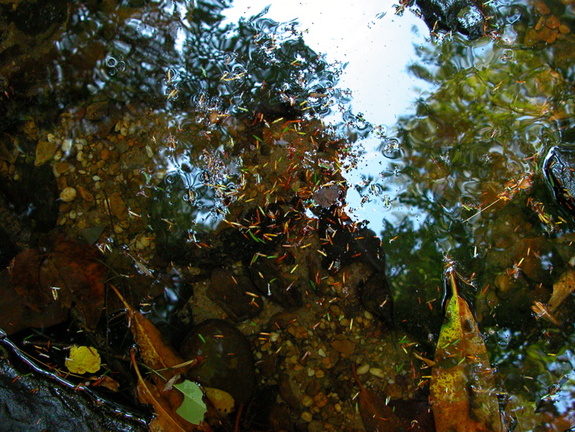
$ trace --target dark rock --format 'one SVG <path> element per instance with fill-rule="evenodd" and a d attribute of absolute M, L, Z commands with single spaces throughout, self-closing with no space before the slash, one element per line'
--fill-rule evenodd
<path fill-rule="evenodd" d="M 363 285 L 359 287 L 359 293 L 362 305 L 368 311 L 375 316 L 389 328 L 393 328 L 394 324 L 393 317 L 393 300 L 388 282 L 385 273 L 377 272 L 368 279 Z"/>
<path fill-rule="evenodd" d="M 556 200 L 573 215 L 575 215 L 575 146 L 557 146 L 550 149 L 543 163 L 543 171 Z"/>
<path fill-rule="evenodd" d="M 210 299 L 215 302 L 229 315 L 231 319 L 237 322 L 252 318 L 259 314 L 263 309 L 263 301 L 260 295 L 256 293 L 256 289 L 250 279 L 245 274 L 234 274 L 232 271 L 223 269 L 215 269 L 212 273 L 210 285 L 207 294 Z"/>
<path fill-rule="evenodd" d="M 350 222 L 340 207 L 334 206 L 333 207 L 321 213 L 318 232 L 322 241 L 322 244 L 327 256 L 325 262 L 326 267 L 332 270 L 338 270 L 342 267 L 355 261 L 363 262 L 373 267 L 375 271 L 385 272 L 385 258 L 382 250 L 380 241 L 373 231 L 358 224 Z"/>
<path fill-rule="evenodd" d="M 32 432 L 49 431 L 75 432 L 90 431 L 134 431 L 148 431 L 141 414 L 131 413 L 119 405 L 104 399 L 88 388 L 74 384 L 52 373 L 40 369 L 0 331 L 0 404 L 1 431 L 28 431 Z"/>
<path fill-rule="evenodd" d="M 485 15 L 481 4 L 472 0 L 415 0 L 426 23 L 431 31 L 441 30 L 448 31 L 459 32 L 465 35 L 470 39 L 476 39 L 483 36 L 486 23 Z"/>
<path fill-rule="evenodd" d="M 230 393 L 238 404 L 246 403 L 251 397 L 255 387 L 255 369 L 250 344 L 242 333 L 235 327 L 226 321 L 215 319 L 211 319 L 203 322 L 191 329 L 184 339 L 180 348 L 181 354 L 187 359 L 193 359 L 200 356 L 205 360 L 200 365 L 193 368 L 188 374 L 189 379 L 198 381 L 204 386 L 216 388 Z"/>
<path fill-rule="evenodd" d="M 264 257 L 260 257 L 252 263 L 249 268 L 251 278 L 260 293 L 279 305 L 287 309 L 300 308 L 303 304 L 302 296 L 295 279 L 290 278 L 291 275 L 282 272 L 278 265 L 270 259 Z"/>

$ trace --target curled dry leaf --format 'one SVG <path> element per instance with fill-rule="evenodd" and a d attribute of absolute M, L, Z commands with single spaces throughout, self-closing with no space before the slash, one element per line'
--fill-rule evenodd
<path fill-rule="evenodd" d="M 435 355 L 435 364 L 432 369 L 430 388 L 430 400 L 435 420 L 436 430 L 440 432 L 502 432 L 503 428 L 499 411 L 498 401 L 495 389 L 493 372 L 490 365 L 485 345 L 477 324 L 465 300 L 458 295 L 454 272 L 450 271 L 449 278 L 453 293 L 447 304 L 445 321 L 441 329 Z"/>

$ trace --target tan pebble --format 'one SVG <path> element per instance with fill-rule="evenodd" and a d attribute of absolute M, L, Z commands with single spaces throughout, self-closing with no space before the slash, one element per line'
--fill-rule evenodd
<path fill-rule="evenodd" d="M 368 320 L 372 320 L 373 319 L 373 315 L 368 311 L 364 311 L 364 318 Z"/>
<path fill-rule="evenodd" d="M 559 28 L 561 24 L 559 18 L 553 15 L 549 16 L 545 19 L 545 25 L 550 28 L 553 29 Z"/>
<path fill-rule="evenodd" d="M 79 151 L 76 156 L 76 160 L 80 162 L 84 161 L 84 155 L 83 151 Z"/>
<path fill-rule="evenodd" d="M 323 370 L 319 369 L 315 371 L 315 377 L 319 379 L 321 379 L 325 377 L 325 374 Z"/>
<path fill-rule="evenodd" d="M 55 156 L 57 149 L 57 143 L 52 143 L 48 141 L 39 141 L 36 147 L 35 162 L 35 166 L 40 166 L 44 164 L 50 160 Z"/>
<path fill-rule="evenodd" d="M 94 175 L 92 178 L 93 181 L 96 182 L 101 180 L 101 179 L 98 175 Z"/>
<path fill-rule="evenodd" d="M 77 194 L 77 192 L 75 188 L 70 187 L 66 187 L 61 191 L 60 195 L 60 199 L 65 202 L 71 202 L 76 198 Z"/>
<path fill-rule="evenodd" d="M 314 402 L 317 407 L 322 408 L 328 403 L 328 399 L 325 393 L 321 392 L 318 392 L 313 398 Z"/>
<path fill-rule="evenodd" d="M 73 220 L 76 219 L 77 215 L 77 214 L 76 210 L 71 210 L 68 215 L 69 218 Z"/>
<path fill-rule="evenodd" d="M 313 405 L 314 401 L 313 400 L 310 396 L 306 395 L 304 395 L 301 401 L 302 405 L 307 408 Z"/>
<path fill-rule="evenodd" d="M 370 365 L 366 363 L 359 366 L 356 371 L 358 375 L 362 375 L 366 373 L 370 370 Z"/>
<path fill-rule="evenodd" d="M 344 327 L 349 327 L 350 321 L 348 318 L 344 318 L 340 320 L 340 325 Z"/>
<path fill-rule="evenodd" d="M 118 234 L 122 233 L 124 230 L 123 228 L 118 225 L 114 225 L 114 232 Z"/>
<path fill-rule="evenodd" d="M 110 150 L 107 148 L 105 148 L 101 150 L 100 155 L 100 159 L 104 160 L 104 161 L 109 159 L 110 157 Z"/>
<path fill-rule="evenodd" d="M 67 153 L 71 151 L 73 143 L 71 139 L 66 139 L 62 141 L 61 148 L 62 152 Z"/>
<path fill-rule="evenodd" d="M 337 412 L 341 412 L 342 408 L 341 404 L 340 403 L 336 403 L 334 406 L 334 410 Z"/>
<path fill-rule="evenodd" d="M 54 171 L 60 174 L 63 174 L 69 171 L 71 167 L 71 166 L 69 163 L 65 162 L 59 162 L 54 165 Z"/>
<path fill-rule="evenodd" d="M 306 411 L 301 414 L 301 418 L 303 421 L 308 423 L 312 421 L 313 419 L 313 417 L 311 413 L 307 411 Z"/>
<path fill-rule="evenodd" d="M 379 378 L 385 378 L 385 374 L 382 368 L 370 368 L 369 371 L 370 374 Z"/>
<path fill-rule="evenodd" d="M 87 202 L 92 202 L 94 201 L 94 197 L 87 189 L 82 186 L 78 186 L 78 191 L 82 199 Z"/>
<path fill-rule="evenodd" d="M 335 350 L 344 355 L 350 356 L 349 355 L 353 354 L 353 353 L 355 349 L 355 342 L 352 341 L 347 339 L 337 339 L 332 342 L 331 345 Z"/>
<path fill-rule="evenodd" d="M 323 348 L 319 348 L 318 351 L 318 355 L 321 357 L 326 357 L 326 354 Z"/>
<path fill-rule="evenodd" d="M 559 32 L 562 34 L 568 34 L 570 32 L 570 28 L 566 25 L 563 24 L 559 26 Z"/>

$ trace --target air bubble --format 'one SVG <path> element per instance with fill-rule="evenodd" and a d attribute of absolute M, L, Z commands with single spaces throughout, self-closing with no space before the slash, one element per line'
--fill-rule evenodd
<path fill-rule="evenodd" d="M 118 62 L 116 58 L 109 56 L 105 61 L 107 66 L 111 68 L 113 68 L 117 66 L 118 64 Z"/>

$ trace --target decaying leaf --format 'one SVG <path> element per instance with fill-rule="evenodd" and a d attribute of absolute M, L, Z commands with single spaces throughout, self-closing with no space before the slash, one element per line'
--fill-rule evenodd
<path fill-rule="evenodd" d="M 378 432 L 382 431 L 395 432 L 405 432 L 405 425 L 394 412 L 392 407 L 387 404 L 386 400 L 364 387 L 356 373 L 355 365 L 352 365 L 352 373 L 360 389 L 358 400 L 359 410 L 362 420 L 366 432 Z"/>
<path fill-rule="evenodd" d="M 133 349 L 130 354 L 132 363 L 138 379 L 137 392 L 138 398 L 141 403 L 152 405 L 155 413 L 154 419 L 150 422 L 149 427 L 152 432 L 189 432 L 200 431 L 209 432 L 211 429 L 207 423 L 193 424 L 184 419 L 176 413 L 176 409 L 181 406 L 184 398 L 181 392 L 173 388 L 165 389 L 143 378 L 137 364 Z"/>
<path fill-rule="evenodd" d="M 219 415 L 226 415 L 232 412 L 235 406 L 235 401 L 232 395 L 226 391 L 214 388 L 206 387 L 204 389 L 206 396 L 209 400 L 212 405 L 217 411 Z"/>
<path fill-rule="evenodd" d="M 9 268 L 11 282 L 15 290 L 23 300 L 26 306 L 39 313 L 55 303 L 67 309 L 74 307 L 78 312 L 85 330 L 93 330 L 98 323 L 104 300 L 104 283 L 107 273 L 107 269 L 99 260 L 99 250 L 86 243 L 71 240 L 57 239 L 50 250 L 45 252 L 34 249 L 25 250 L 15 257 Z"/>
<path fill-rule="evenodd" d="M 575 269 L 569 269 L 563 273 L 559 279 L 554 283 L 553 288 L 552 296 L 548 302 L 549 311 L 552 313 L 556 311 L 557 309 L 563 302 L 575 289 Z"/>
<path fill-rule="evenodd" d="M 189 380 L 185 380 L 178 384 L 174 384 L 174 387 L 181 391 L 184 396 L 184 400 L 180 406 L 176 411 L 176 413 L 189 422 L 195 424 L 200 424 L 204 419 L 207 409 L 206 405 L 203 400 L 204 395 L 199 385 Z"/>
<path fill-rule="evenodd" d="M 499 432 L 503 430 L 494 383 L 493 371 L 490 365 L 485 345 L 475 320 L 465 300 L 458 295 L 454 272 L 450 270 L 449 279 L 453 294 L 447 303 L 445 320 L 441 329 L 435 355 L 435 364 L 432 369 L 430 388 L 430 402 L 432 406 L 437 432 Z"/>
<path fill-rule="evenodd" d="M 172 348 L 167 345 L 158 329 L 138 311 L 129 305 L 117 289 L 113 285 L 111 286 L 126 308 L 130 322 L 130 328 L 132 332 L 140 354 L 145 365 L 159 373 L 162 377 L 156 376 L 165 382 L 169 380 L 178 374 L 184 375 L 191 365 L 189 362 L 185 362 L 180 356 L 176 354 Z"/>
<path fill-rule="evenodd" d="M 68 370 L 73 373 L 82 374 L 87 373 L 85 372 L 93 373 L 97 372 L 101 366 L 101 358 L 96 348 L 84 346 L 72 346 L 68 355 L 65 361 L 65 365 Z"/>

